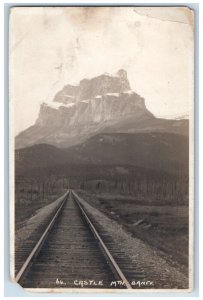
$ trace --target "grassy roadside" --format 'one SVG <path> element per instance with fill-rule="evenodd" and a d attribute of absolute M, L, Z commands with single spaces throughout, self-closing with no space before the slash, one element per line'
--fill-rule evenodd
<path fill-rule="evenodd" d="M 142 204 L 140 200 L 135 197 L 122 195 L 94 194 L 82 191 L 77 192 L 91 205 L 99 210 L 115 221 L 124 228 L 124 230 L 132 236 L 140 239 L 154 248 L 173 266 L 185 274 L 188 274 L 188 206 L 174 206 L 164 205 L 159 202 L 157 203 L 147 205 L 147 203 Z"/>

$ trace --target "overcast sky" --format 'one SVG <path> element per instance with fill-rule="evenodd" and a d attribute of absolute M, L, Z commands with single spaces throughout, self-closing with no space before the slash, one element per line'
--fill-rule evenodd
<path fill-rule="evenodd" d="M 167 117 L 188 114 L 193 101 L 193 35 L 192 16 L 189 9 L 171 8 L 68 8 L 18 8 L 11 11 L 10 28 L 10 99 L 15 105 L 15 130 L 16 134 L 33 124 L 38 116 L 40 105 L 43 101 L 52 101 L 56 92 L 67 83 L 75 83 L 84 78 L 90 78 L 105 72 L 113 73 L 122 68 L 126 70 L 132 89 L 145 98 L 147 108 L 157 116 L 163 116 Z"/>

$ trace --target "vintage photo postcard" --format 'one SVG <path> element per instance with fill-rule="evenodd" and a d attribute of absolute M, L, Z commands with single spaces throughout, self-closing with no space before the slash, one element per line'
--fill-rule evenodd
<path fill-rule="evenodd" d="M 10 275 L 12 280 L 28 291 L 55 292 L 94 292 L 131 293 L 151 291 L 191 291 L 193 286 L 193 196 L 194 160 L 193 146 L 194 112 L 194 13 L 189 7 L 107 7 L 52 7 L 48 6 L 36 7 L 11 7 L 9 21 L 9 65 L 10 159 Z"/>

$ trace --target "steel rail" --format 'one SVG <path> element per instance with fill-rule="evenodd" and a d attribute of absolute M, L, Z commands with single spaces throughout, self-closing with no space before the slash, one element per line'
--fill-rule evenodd
<path fill-rule="evenodd" d="M 80 209 L 89 227 L 97 240 L 100 247 L 107 260 L 110 264 L 110 266 L 112 269 L 112 270 L 122 282 L 124 282 L 128 290 L 133 288 L 123 273 L 113 257 L 105 244 L 97 231 L 95 227 L 87 215 L 82 206 L 80 201 L 80 197 L 75 193 L 75 191 L 70 190 L 70 194 L 71 192 L 74 196 L 74 198 Z"/>
<path fill-rule="evenodd" d="M 15 278 L 16 282 L 20 282 L 19 281 L 30 265 L 32 261 L 37 255 L 42 247 L 45 241 L 55 222 L 65 203 L 68 198 L 70 192 L 69 190 L 61 197 L 64 197 L 61 204 L 54 215 L 52 219 L 46 228 L 44 232 L 39 240 L 36 244 L 31 252 L 24 263 L 21 268 L 17 274 Z"/>

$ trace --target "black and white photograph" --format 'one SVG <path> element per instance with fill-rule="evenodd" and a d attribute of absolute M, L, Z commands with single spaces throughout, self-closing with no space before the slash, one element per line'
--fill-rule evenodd
<path fill-rule="evenodd" d="M 188 6 L 115 6 L 59 6 L 11 7 L 9 19 L 9 59 L 10 195 L 10 278 L 27 291 L 58 292 L 106 292 L 117 293 L 157 291 L 193 291 L 193 271 L 194 145 L 194 13 Z"/>

